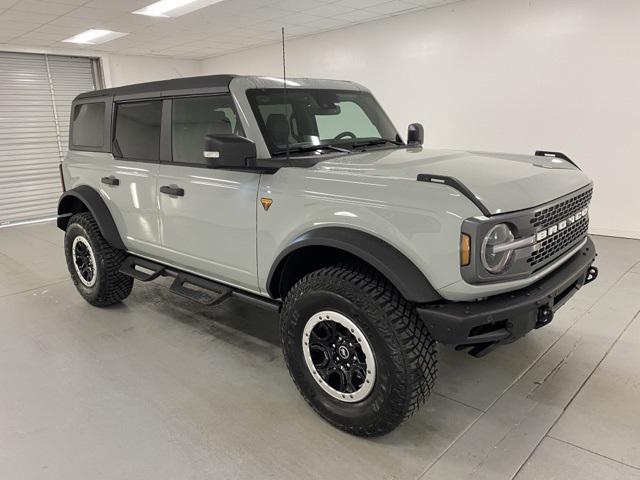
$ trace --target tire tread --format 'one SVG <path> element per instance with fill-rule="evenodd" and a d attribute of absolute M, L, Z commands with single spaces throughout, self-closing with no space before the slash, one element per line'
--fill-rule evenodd
<path fill-rule="evenodd" d="M 283 303 L 282 318 L 288 318 L 297 299 L 303 296 L 307 292 L 329 285 L 332 292 L 348 296 L 347 285 L 353 287 L 384 312 L 384 321 L 378 321 L 375 327 L 391 350 L 391 356 L 396 379 L 400 379 L 399 391 L 392 395 L 391 406 L 385 410 L 385 414 L 369 425 L 347 425 L 336 422 L 321 413 L 296 381 L 298 388 L 305 399 L 315 411 L 335 426 L 354 435 L 370 437 L 386 434 L 414 415 L 425 402 L 432 392 L 437 374 L 437 357 L 436 344 L 423 321 L 417 316 L 415 305 L 407 301 L 388 280 L 376 271 L 365 265 L 338 264 L 314 271 L 298 281 L 287 294 Z M 291 338 L 286 322 L 281 322 L 281 336 L 284 346 L 286 341 L 299 341 Z M 285 360 L 291 373 L 290 361 L 285 350 Z"/>
<path fill-rule="evenodd" d="M 65 249 L 69 271 L 76 286 L 83 297 L 91 304 L 98 307 L 104 307 L 119 303 L 130 295 L 133 285 L 133 278 L 120 273 L 119 269 L 122 263 L 127 257 L 127 253 L 112 246 L 104 239 L 94 218 L 88 211 L 74 214 L 69 221 L 67 229 L 76 224 L 85 230 L 94 248 L 94 254 L 96 261 L 99 265 L 98 271 L 100 275 L 97 296 L 86 296 L 80 287 L 79 281 L 76 277 L 72 258 L 70 254 L 70 247 L 65 236 Z"/>

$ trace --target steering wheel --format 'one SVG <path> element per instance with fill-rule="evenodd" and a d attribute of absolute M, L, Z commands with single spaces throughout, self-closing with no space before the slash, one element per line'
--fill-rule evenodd
<path fill-rule="evenodd" d="M 334 137 L 334 140 L 339 140 L 345 138 L 350 137 L 353 139 L 357 138 L 355 134 L 353 132 L 347 131 L 345 131 L 339 134 Z"/>

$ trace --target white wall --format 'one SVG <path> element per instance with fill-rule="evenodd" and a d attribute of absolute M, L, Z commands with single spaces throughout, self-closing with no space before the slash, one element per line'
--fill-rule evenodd
<path fill-rule="evenodd" d="M 117 86 L 142 82 L 199 75 L 201 72 L 201 62 L 196 60 L 159 57 L 117 55 L 110 54 L 102 56 L 103 69 L 107 86 Z"/>
<path fill-rule="evenodd" d="M 402 132 L 410 122 L 419 121 L 425 125 L 427 146 L 532 153 L 535 149 L 560 150 L 571 156 L 594 179 L 596 186 L 591 212 L 592 233 L 640 238 L 640 132 L 640 49 L 640 2 L 634 0 L 466 0 L 457 3 L 306 38 L 290 40 L 287 45 L 287 71 L 290 76 L 352 79 L 371 88 Z M 281 45 L 273 45 L 206 60 L 202 62 L 202 73 L 281 74 Z"/>

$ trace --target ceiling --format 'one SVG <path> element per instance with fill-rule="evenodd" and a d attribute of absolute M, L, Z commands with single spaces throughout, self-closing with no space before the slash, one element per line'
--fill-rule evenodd
<path fill-rule="evenodd" d="M 0 0 L 0 44 L 28 47 L 55 48 L 72 46 L 60 41 L 91 28 L 128 32 L 127 36 L 103 44 L 82 46 L 73 46 L 95 51 L 132 55 L 152 55 L 199 59 L 226 54 L 231 52 L 276 42 L 280 39 L 280 28 L 284 25 L 287 38 L 314 34 L 324 31 L 338 29 L 369 21 L 452 2 L 458 0 L 226 0 L 176 18 L 161 18 L 135 15 L 130 12 L 146 6 L 156 0 Z"/>

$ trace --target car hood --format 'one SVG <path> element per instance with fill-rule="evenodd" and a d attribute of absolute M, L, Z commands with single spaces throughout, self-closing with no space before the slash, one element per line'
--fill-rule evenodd
<path fill-rule="evenodd" d="M 417 181 L 418 174 L 453 177 L 469 189 L 491 214 L 505 213 L 534 207 L 553 200 L 589 184 L 590 180 L 582 171 L 568 161 L 559 158 L 498 153 L 425 149 L 414 148 L 386 149 L 332 157 L 315 165 L 313 169 L 324 173 L 399 180 Z M 438 188 L 451 188 L 440 184 Z"/>

